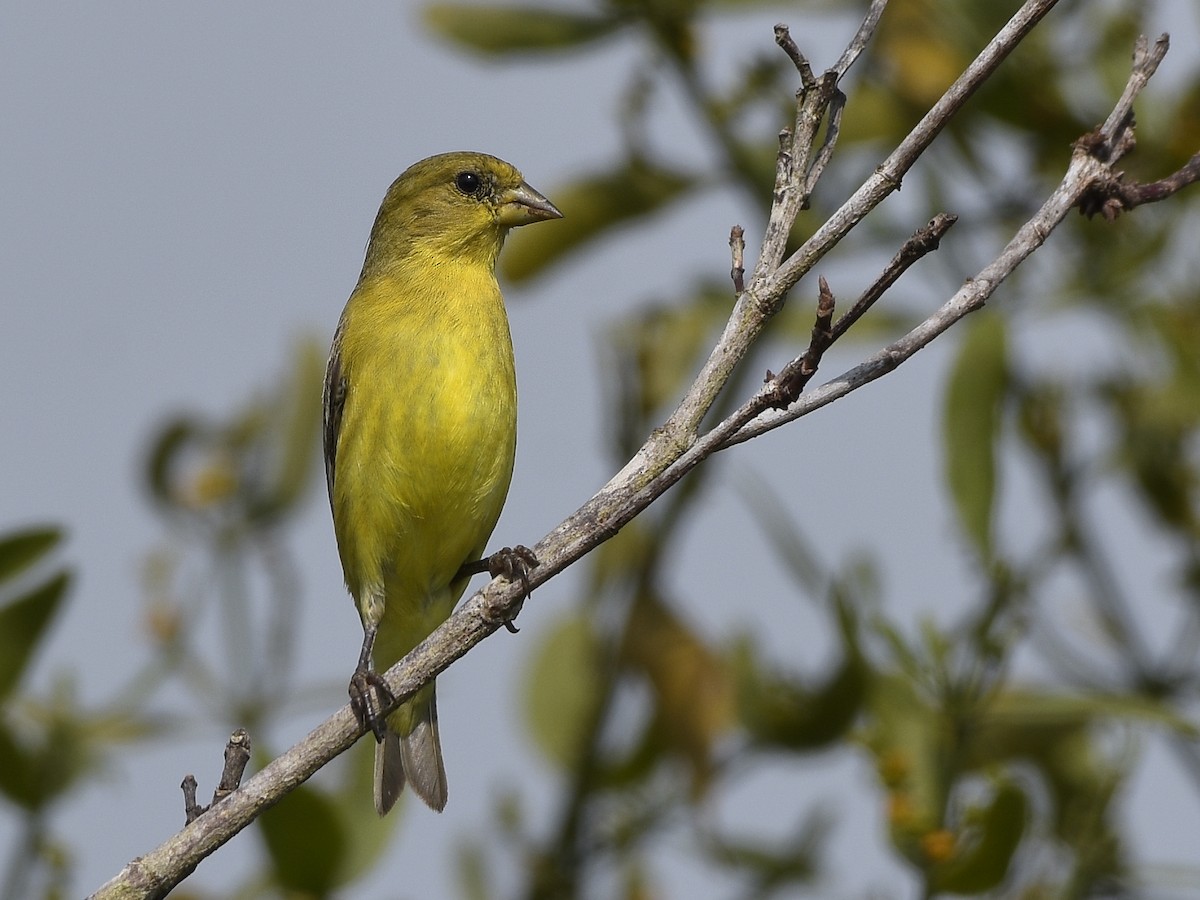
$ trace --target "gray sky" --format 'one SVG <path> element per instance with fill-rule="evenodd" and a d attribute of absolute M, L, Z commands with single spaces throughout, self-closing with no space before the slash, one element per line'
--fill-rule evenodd
<path fill-rule="evenodd" d="M 62 522 L 72 534 L 65 556 L 80 575 L 64 619 L 39 661 L 35 686 L 46 691 L 59 673 L 70 672 L 86 702 L 103 702 L 147 657 L 140 621 L 138 567 L 163 535 L 136 482 L 145 442 L 163 416 L 180 409 L 224 415 L 284 370 L 295 338 L 312 333 L 326 342 L 354 281 L 377 204 L 394 176 L 416 159 L 450 149 L 482 149 L 513 161 L 546 194 L 572 172 L 602 166 L 619 145 L 611 119 L 633 49 L 619 42 L 575 60 L 496 68 L 458 57 L 422 33 L 414 5 L 395 2 L 304 8 L 282 3 L 168 4 L 118 1 L 106 4 L 14 3 L 0 18 L 0 263 L 6 292 L 0 340 L 0 420 L 8 424 L 0 470 L 0 530 L 35 521 Z M 673 296 L 692 274 L 726 268 L 728 228 L 740 220 L 753 240 L 762 229 L 732 197 L 717 195 L 690 203 L 634 237 L 613 242 L 509 297 L 521 393 L 521 428 L 515 482 L 493 543 L 533 543 L 607 479 L 598 349 L 605 326 L 646 298 Z M 935 347 L 888 379 L 791 428 L 736 451 L 725 466 L 793 476 L 774 482 L 831 562 L 861 547 L 880 551 L 890 614 L 938 613 L 940 599 L 971 588 L 940 489 L 936 402 L 948 349 Z M 527 798 L 532 821 L 546 823 L 557 777 L 525 739 L 517 703 L 524 656 L 574 600 L 574 572 L 539 590 L 521 618 L 522 634 L 491 638 L 438 681 L 451 802 L 442 816 L 408 808 L 386 862 L 361 896 L 440 896 L 452 891 L 453 850 L 485 822 L 498 785 L 514 786 Z M 193 771 L 210 792 L 225 734 L 207 725 L 137 752 L 61 809 L 54 822 L 78 853 L 77 892 L 89 891 L 182 825 L 180 778 Z M 722 488 L 688 537 L 677 586 L 700 630 L 718 642 L 749 621 L 779 658 L 794 660 L 798 644 L 820 654 L 823 619 L 800 601 L 757 539 L 727 558 L 712 551 L 731 531 L 756 534 L 732 488 Z M 846 757 L 763 767 L 719 811 L 723 822 L 761 829 L 765 810 L 789 819 L 797 808 L 780 787 L 837 814 L 830 869 L 847 891 L 894 884 L 871 766 Z M 344 590 L 324 498 L 316 492 L 292 543 L 303 583 L 300 664 L 306 683 L 330 684 L 328 707 L 296 716 L 272 740 L 290 745 L 341 701 L 362 633 Z M 1153 860 L 1193 859 L 1200 814 L 1194 794 L 1173 792 L 1174 764 L 1154 743 L 1138 775 L 1131 812 L 1136 844 Z M 800 13 L 772 10 L 721 28 L 719 66 L 771 47 L 771 24 L 781 18 L 800 25 Z M 258 847 L 246 833 L 201 866 L 192 883 L 216 891 L 236 885 Z M 792 28 L 817 66 L 830 64 L 849 32 L 836 23 Z M 714 883 L 679 865 L 681 841 L 657 861 L 677 897 L 710 894 Z M 696 138 L 669 109 L 659 123 L 660 135 L 689 146 Z M 1165 7 L 1163 28 L 1187 30 L 1182 3 Z M 12 821 L 0 810 L 0 847 L 8 844 Z M 842 354 L 826 362 L 830 375 L 851 358 Z"/>

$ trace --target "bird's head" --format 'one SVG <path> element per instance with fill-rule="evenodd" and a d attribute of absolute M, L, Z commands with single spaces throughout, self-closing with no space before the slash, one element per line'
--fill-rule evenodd
<path fill-rule="evenodd" d="M 387 192 L 373 228 L 367 254 L 366 267 L 381 266 L 416 255 L 422 257 L 452 256 L 458 258 L 477 256 L 488 265 L 493 265 L 508 228 L 561 217 L 561 213 L 548 199 L 525 182 L 520 171 L 501 159 L 478 152 L 455 152 L 434 156 L 416 163 L 399 176 Z"/>

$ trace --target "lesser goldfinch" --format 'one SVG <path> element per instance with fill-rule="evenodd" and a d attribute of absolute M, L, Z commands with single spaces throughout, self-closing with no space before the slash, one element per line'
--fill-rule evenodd
<path fill-rule="evenodd" d="M 467 564 L 480 559 L 501 511 L 511 479 L 516 443 L 516 384 L 509 326 L 494 266 L 508 229 L 562 216 L 511 164 L 483 153 L 461 152 L 437 155 L 412 165 L 389 187 L 372 229 L 361 276 L 345 307 L 333 340 L 324 388 L 324 444 L 327 481 L 338 548 L 347 586 L 357 605 L 364 630 L 362 650 L 350 691 L 357 715 L 377 734 L 374 805 L 381 816 L 393 806 L 406 782 L 429 807 L 440 811 L 447 801 L 447 785 L 439 738 L 433 682 L 381 722 L 372 711 L 389 698 L 378 675 L 403 657 L 447 618 L 468 584 Z"/>

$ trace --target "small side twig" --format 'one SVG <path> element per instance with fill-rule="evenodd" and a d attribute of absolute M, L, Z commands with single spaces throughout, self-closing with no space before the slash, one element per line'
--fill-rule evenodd
<path fill-rule="evenodd" d="M 774 34 L 776 43 L 790 58 L 800 75 L 803 90 L 808 90 L 815 87 L 816 83 L 813 71 L 808 61 L 790 34 L 790 30 L 786 24 L 781 23 L 774 26 Z"/>
<path fill-rule="evenodd" d="M 818 278 L 819 291 L 816 320 L 811 336 L 809 348 L 801 359 L 800 368 L 801 374 L 811 377 L 816 371 L 823 353 L 837 338 L 831 325 L 835 309 L 835 299 L 824 276 Z"/>
<path fill-rule="evenodd" d="M 1123 212 L 1130 211 L 1138 206 L 1163 200 L 1189 185 L 1200 181 L 1200 151 L 1183 166 L 1167 177 L 1150 183 L 1125 182 L 1121 180 L 1123 173 L 1116 173 L 1110 178 L 1096 183 L 1078 202 L 1080 213 L 1090 218 L 1098 214 L 1111 222 Z"/>
<path fill-rule="evenodd" d="M 824 276 L 820 276 L 816 318 L 809 345 L 804 354 L 792 361 L 776 376 L 769 369 L 764 382 L 772 387 L 773 394 L 769 404 L 776 409 L 784 409 L 794 401 L 818 369 L 822 356 L 834 340 L 832 319 L 836 304 L 835 298 Z"/>
<path fill-rule="evenodd" d="M 1130 76 L 1120 97 L 1101 127 L 1094 133 L 1098 139 L 1098 145 L 1091 148 L 1092 154 L 1102 161 L 1112 164 L 1134 147 L 1133 127 L 1133 103 L 1146 86 L 1169 50 L 1169 36 L 1164 33 L 1150 46 L 1147 38 L 1142 34 L 1136 40 Z"/>
<path fill-rule="evenodd" d="M 206 806 L 200 806 L 196 800 L 198 786 L 195 777 L 189 773 L 184 779 L 181 785 L 184 794 L 186 823 L 190 824 L 239 787 L 250 758 L 251 742 L 247 730 L 239 728 L 231 734 L 225 749 L 223 771 L 211 803 Z"/>
<path fill-rule="evenodd" d="M 208 807 L 201 807 L 197 802 L 198 784 L 193 774 L 188 773 L 180 784 L 184 795 L 185 809 L 185 824 L 190 824 L 206 811 Z"/>
<path fill-rule="evenodd" d="M 744 277 L 745 272 L 744 263 L 745 241 L 743 226 L 733 225 L 730 232 L 729 244 L 731 248 L 732 263 L 730 272 L 735 294 L 740 294 L 745 290 Z"/>
<path fill-rule="evenodd" d="M 874 0 L 855 35 L 845 49 L 832 70 L 838 74 L 839 81 L 854 63 L 864 50 L 872 38 L 889 0 Z"/>
<path fill-rule="evenodd" d="M 833 327 L 831 343 L 847 332 L 900 277 L 911 266 L 926 255 L 939 247 L 941 239 L 957 220 L 957 214 L 939 213 L 925 226 L 913 234 L 904 244 L 875 281 L 860 297 L 848 311 L 841 316 Z"/>
<path fill-rule="evenodd" d="M 819 180 L 829 163 L 840 134 L 840 125 L 847 98 L 843 92 L 836 87 L 835 73 L 831 70 L 823 76 L 822 87 L 826 89 L 822 96 L 827 96 L 827 124 L 822 144 L 815 158 L 809 167 L 805 177 L 802 204 L 803 209 L 809 208 L 809 202 Z"/>
<path fill-rule="evenodd" d="M 877 278 L 844 314 L 832 325 L 830 321 L 834 310 L 834 298 L 824 277 L 820 277 L 817 322 L 809 345 L 805 352 L 786 365 L 776 377 L 769 372 L 767 382 L 773 382 L 772 389 L 775 393 L 770 404 L 771 408 L 784 409 L 796 400 L 815 374 L 825 351 L 849 330 L 900 277 L 909 267 L 939 246 L 941 238 L 957 220 L 956 214 L 940 213 L 908 239 Z"/>

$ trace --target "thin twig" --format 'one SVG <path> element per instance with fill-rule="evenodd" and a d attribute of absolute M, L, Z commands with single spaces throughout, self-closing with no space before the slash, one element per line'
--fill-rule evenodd
<path fill-rule="evenodd" d="M 998 257 L 967 282 L 934 313 L 902 337 L 836 378 L 803 395 L 786 411 L 766 412 L 729 439 L 726 447 L 748 440 L 819 409 L 893 370 L 969 313 L 982 307 L 997 287 L 1035 250 L 1043 244 L 1050 233 L 1071 211 L 1089 185 L 1107 171 L 1101 162 L 1077 150 L 1062 182 L 1038 212 L 1024 224 Z"/>
<path fill-rule="evenodd" d="M 845 313 L 832 326 L 821 317 L 827 313 L 831 318 L 833 311 L 833 297 L 823 276 L 819 280 L 818 321 L 808 348 L 781 370 L 777 377 L 768 372 L 768 389 L 775 393 L 769 407 L 773 409 L 784 409 L 797 399 L 816 373 L 825 351 L 850 329 L 900 277 L 912 265 L 939 246 L 941 238 L 957 220 L 956 215 L 941 213 L 908 239 L 878 277 Z"/>
<path fill-rule="evenodd" d="M 980 53 L 865 183 L 776 271 L 763 272 L 761 278 L 752 278 L 748 291 L 755 297 L 759 307 L 770 308 L 784 297 L 801 277 L 887 196 L 899 188 L 903 177 L 951 119 L 1029 32 L 1056 4 L 1059 0 L 1028 0 Z"/>
<path fill-rule="evenodd" d="M 224 756 L 224 766 L 221 778 L 214 792 L 212 803 L 216 804 L 238 788 L 251 755 L 251 743 L 249 735 L 245 729 L 239 728 L 232 733 L 227 743 Z"/>
<path fill-rule="evenodd" d="M 780 23 L 774 27 L 775 40 L 778 45 L 788 56 L 792 61 L 800 75 L 803 89 L 808 90 L 815 86 L 814 74 L 810 64 L 791 36 L 788 25 Z"/>
<path fill-rule="evenodd" d="M 246 767 L 250 759 L 251 742 L 247 730 L 239 728 L 232 733 L 225 748 L 223 771 L 209 806 L 200 806 L 196 799 L 198 786 L 195 777 L 188 773 L 181 784 L 185 800 L 185 822 L 190 824 L 239 787 Z"/>
<path fill-rule="evenodd" d="M 998 257 L 967 283 L 935 313 L 899 340 L 836 379 L 807 394 L 786 411 L 779 411 L 767 403 L 767 411 L 728 440 L 727 446 L 745 441 L 809 413 L 890 372 L 971 311 L 980 308 L 995 289 L 1021 262 L 1037 249 L 1071 209 L 1080 204 L 1096 186 L 1110 183 L 1114 177 L 1109 166 L 1120 146 L 1131 146 L 1132 139 L 1124 135 L 1132 130 L 1132 104 L 1163 58 L 1169 43 L 1164 34 L 1150 51 L 1143 37 L 1139 40 L 1130 77 L 1116 108 L 1125 109 L 1125 115 L 1110 114 L 1105 123 L 1085 139 L 1077 141 L 1069 168 L 1058 188 L 1035 215 L 1018 232 Z M 1177 174 L 1182 188 L 1190 174 L 1187 166 Z M 1019 13 L 1005 28 L 1020 31 Z"/>
<path fill-rule="evenodd" d="M 1098 132 L 1106 150 L 1102 153 L 1095 147 L 1092 152 L 1107 163 L 1114 163 L 1133 147 L 1133 104 L 1156 71 L 1169 49 L 1169 36 L 1162 33 L 1151 49 L 1145 36 L 1139 36 L 1135 45 L 1131 75 L 1122 94 Z"/>
<path fill-rule="evenodd" d="M 190 824 L 206 811 L 207 807 L 201 806 L 197 801 L 198 783 L 194 775 L 188 773 L 181 782 L 181 789 L 184 795 L 185 811 L 185 824 Z"/>
<path fill-rule="evenodd" d="M 837 338 L 832 325 L 832 318 L 836 307 L 835 299 L 824 275 L 818 278 L 819 293 L 815 323 L 811 334 L 809 347 L 798 361 L 797 371 L 806 382 L 817 370 L 824 353 Z"/>
<path fill-rule="evenodd" d="M 831 83 L 828 98 L 826 117 L 827 121 L 825 134 L 821 147 L 806 174 L 801 203 L 801 209 L 808 209 L 811 197 L 819 180 L 829 163 L 840 134 L 840 125 L 846 102 L 846 95 L 834 85 L 833 73 L 826 73 L 826 77 Z"/>
<path fill-rule="evenodd" d="M 744 229 L 739 225 L 733 225 L 731 229 L 729 243 L 731 250 L 732 261 L 731 266 L 731 277 L 735 294 L 740 294 L 745 290 L 744 279 L 744 260 L 745 244 Z"/>
<path fill-rule="evenodd" d="M 879 22 L 887 5 L 888 0 L 873 0 L 867 14 L 860 25 L 858 30 L 833 68 L 840 80 L 852 66 L 873 37 Z"/>
<path fill-rule="evenodd" d="M 832 342 L 832 317 L 837 304 L 825 276 L 819 276 L 819 292 L 815 322 L 808 347 L 804 353 L 790 363 L 777 375 L 768 369 L 763 383 L 775 386 L 775 396 L 770 403 L 773 408 L 784 409 L 793 401 L 817 370 L 822 355 Z"/>
<path fill-rule="evenodd" d="M 1099 214 L 1109 221 L 1114 221 L 1121 212 L 1130 211 L 1138 206 L 1163 200 L 1187 186 L 1200 180 L 1200 153 L 1196 153 L 1184 166 L 1165 178 L 1149 183 L 1123 182 L 1119 173 L 1094 186 L 1080 201 L 1079 208 L 1081 213 L 1090 217 Z"/>
<path fill-rule="evenodd" d="M 839 338 L 865 314 L 884 292 L 894 285 L 905 271 L 926 255 L 939 247 L 942 237 L 958 220 L 957 214 L 939 213 L 925 226 L 913 234 L 903 245 L 876 280 L 844 315 L 839 318 L 832 330 L 831 343 Z"/>
<path fill-rule="evenodd" d="M 1028 0 L 869 179 L 785 263 L 779 263 L 798 205 L 797 191 L 776 183 L 774 198 L 758 261 L 718 342 L 674 413 L 625 467 L 649 479 L 662 472 L 662 451 L 689 446 L 696 441 L 699 427 L 736 368 L 798 280 L 889 194 L 898 188 L 902 178 L 946 124 L 1038 22 L 1055 6 L 1058 0 Z"/>

